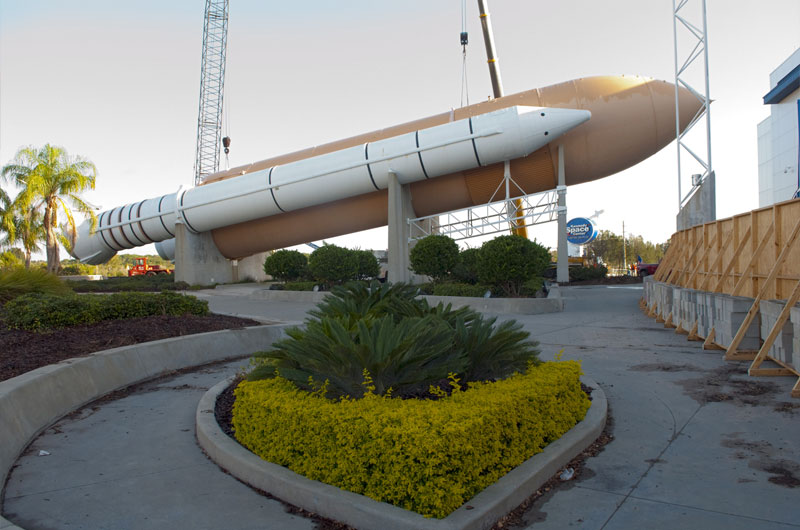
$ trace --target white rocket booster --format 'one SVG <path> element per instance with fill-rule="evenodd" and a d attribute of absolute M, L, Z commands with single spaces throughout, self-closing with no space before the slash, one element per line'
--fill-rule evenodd
<path fill-rule="evenodd" d="M 285 164 L 111 209 L 99 214 L 97 231 L 91 232 L 88 220 L 78 228 L 71 254 L 84 263 L 99 264 L 108 261 L 117 251 L 174 238 L 176 222 L 182 222 L 191 232 L 200 233 L 236 224 L 386 189 L 390 172 L 395 173 L 401 185 L 527 156 L 591 118 L 588 110 L 521 106 L 507 108 Z"/>

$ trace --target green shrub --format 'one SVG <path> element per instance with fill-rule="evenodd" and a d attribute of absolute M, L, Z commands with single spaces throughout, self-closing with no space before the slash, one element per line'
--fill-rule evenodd
<path fill-rule="evenodd" d="M 535 277 L 523 283 L 520 290 L 520 295 L 524 297 L 534 297 L 543 288 L 544 280 L 542 277 Z"/>
<path fill-rule="evenodd" d="M 504 380 L 492 383 L 473 383 L 466 391 L 454 380 L 452 394 L 439 400 L 393 399 L 368 392 L 364 399 L 333 402 L 315 394 L 301 391 L 283 378 L 241 383 L 236 389 L 233 422 L 237 440 L 265 460 L 284 466 L 306 477 L 420 513 L 427 517 L 444 517 L 566 432 L 584 417 L 590 403 L 579 382 L 580 366 L 574 362 L 543 363 Z M 372 386 L 367 378 L 365 386 Z"/>
<path fill-rule="evenodd" d="M 0 269 L 10 269 L 20 267 L 22 267 L 24 263 L 24 257 L 20 256 L 17 248 L 13 249 L 0 252 Z M 17 250 L 17 252 L 13 251 Z"/>
<path fill-rule="evenodd" d="M 467 283 L 441 283 L 434 285 L 432 294 L 438 296 L 480 297 L 483 297 L 489 288 L 484 285 L 474 285 Z"/>
<path fill-rule="evenodd" d="M 605 278 L 607 275 L 608 271 L 605 266 L 600 265 L 598 266 L 592 266 L 588 267 L 584 266 L 578 267 L 569 267 L 569 276 L 571 281 L 594 280 Z"/>
<path fill-rule="evenodd" d="M 185 314 L 204 315 L 208 313 L 208 303 L 191 296 L 185 296 L 172 292 L 163 292 L 158 294 L 130 292 L 96 296 L 66 295 L 62 296 L 49 294 L 35 293 L 20 296 L 6 304 L 7 315 L 6 322 L 9 327 L 36 331 L 80 325 L 94 324 L 99 321 L 160 315 L 181 315 Z"/>
<path fill-rule="evenodd" d="M 129 277 L 125 276 L 115 277 L 95 281 L 87 280 L 80 280 L 69 282 L 74 291 L 87 293 L 108 292 L 125 292 L 129 291 L 140 292 L 159 292 L 167 290 L 186 290 L 191 288 L 187 283 L 182 281 L 176 282 L 173 274 L 158 274 L 153 276 L 145 276 L 147 275 Z"/>
<path fill-rule="evenodd" d="M 280 281 L 296 281 L 304 275 L 308 266 L 308 260 L 305 255 L 295 250 L 280 250 L 268 256 L 264 261 L 263 268 L 265 273 Z"/>
<path fill-rule="evenodd" d="M 478 273 L 480 250 L 479 248 L 470 248 L 462 250 L 459 254 L 458 261 L 452 271 L 452 275 L 457 282 L 463 283 L 474 284 L 478 283 Z"/>
<path fill-rule="evenodd" d="M 337 285 L 345 282 L 355 277 L 357 268 L 354 253 L 347 249 L 333 245 L 326 244 L 315 250 L 310 256 L 308 265 L 310 272 L 314 279 L 328 285 Z"/>
<path fill-rule="evenodd" d="M 441 281 L 452 271 L 458 261 L 459 251 L 458 247 L 454 240 L 446 236 L 440 235 L 430 235 L 418 241 L 409 253 L 411 269 L 417 274 L 430 276 L 436 282 Z"/>
<path fill-rule="evenodd" d="M 370 280 L 378 277 L 380 273 L 380 266 L 376 257 L 370 250 L 353 250 L 355 265 L 356 263 L 356 271 L 353 280 Z"/>
<path fill-rule="evenodd" d="M 520 296 L 520 291 L 523 284 L 534 277 L 541 276 L 545 268 L 549 263 L 550 257 L 548 249 L 524 237 L 516 235 L 505 235 L 486 242 L 482 245 L 479 257 L 479 266 L 478 271 L 481 282 L 501 287 L 507 296 Z"/>
<path fill-rule="evenodd" d="M 42 269 L 37 269 L 12 268 L 0 271 L 0 303 L 4 303 L 24 294 L 31 293 L 66 294 L 73 292 L 67 284 L 56 276 L 48 273 Z"/>
<path fill-rule="evenodd" d="M 313 291 L 314 286 L 316 286 L 318 282 L 310 281 L 300 281 L 296 282 L 287 282 L 283 285 L 283 289 L 289 291 Z"/>
<path fill-rule="evenodd" d="M 310 312 L 304 329 L 294 328 L 287 331 L 288 338 L 274 343 L 271 350 L 255 354 L 253 358 L 254 369 L 247 378 L 254 380 L 280 375 L 303 389 L 312 390 L 325 382 L 325 395 L 330 398 L 359 397 L 364 394 L 363 377 L 368 372 L 378 395 L 389 393 L 408 395 L 423 390 L 452 374 L 460 374 L 466 382 L 502 378 L 522 369 L 530 362 L 538 362 L 537 342 L 527 341 L 529 336 L 514 320 L 495 327 L 496 318 L 486 319 L 469 308 L 452 309 L 450 305 L 429 306 L 426 300 L 417 297 L 416 287 L 400 283 L 388 285 L 374 282 L 369 287 L 358 283 L 334 288 L 328 297 Z"/>

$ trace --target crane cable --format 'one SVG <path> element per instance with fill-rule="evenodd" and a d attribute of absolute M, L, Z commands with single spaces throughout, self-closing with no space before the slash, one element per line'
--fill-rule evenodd
<path fill-rule="evenodd" d="M 469 105 L 468 83 L 467 76 L 467 53 L 468 35 L 466 27 L 466 0 L 461 0 L 461 19 L 462 23 L 461 27 L 460 40 L 462 47 L 462 72 L 461 95 L 461 101 L 460 106 L 464 108 L 464 103 L 466 98 L 466 105 Z"/>

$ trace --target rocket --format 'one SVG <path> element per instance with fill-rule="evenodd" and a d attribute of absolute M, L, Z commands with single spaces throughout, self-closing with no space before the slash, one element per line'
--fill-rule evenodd
<path fill-rule="evenodd" d="M 199 186 L 100 212 L 95 232 L 87 220 L 77 229 L 71 254 L 86 264 L 106 263 L 117 251 L 173 238 L 178 221 L 194 233 L 210 232 L 220 253 L 229 259 L 240 259 L 257 253 L 387 225 L 388 173 L 396 173 L 399 183 L 409 185 L 415 214 L 421 217 L 487 203 L 503 178 L 505 161 L 510 161 L 512 179 L 527 195 L 556 188 L 558 171 L 557 146 L 563 146 L 567 186 L 592 181 L 621 171 L 656 153 L 676 136 L 675 87 L 672 83 L 637 77 L 612 76 L 584 78 L 502 97 L 396 126 L 250 164 L 212 175 Z M 698 100 L 687 90 L 680 87 L 678 124 L 682 131 L 702 108 Z"/>

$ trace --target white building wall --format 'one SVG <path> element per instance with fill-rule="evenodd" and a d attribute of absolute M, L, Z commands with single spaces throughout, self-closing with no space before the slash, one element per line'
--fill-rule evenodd
<path fill-rule="evenodd" d="M 799 187 L 798 170 L 798 153 L 800 149 L 800 128 L 798 114 L 798 101 L 800 97 L 800 89 L 797 89 L 778 103 L 770 105 L 770 117 L 758 124 L 758 144 L 759 208 L 791 199 Z M 770 89 L 774 88 L 780 81 L 800 63 L 800 48 L 770 75 Z"/>

